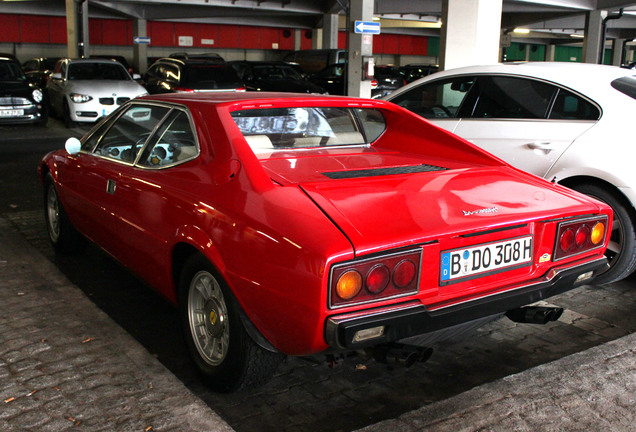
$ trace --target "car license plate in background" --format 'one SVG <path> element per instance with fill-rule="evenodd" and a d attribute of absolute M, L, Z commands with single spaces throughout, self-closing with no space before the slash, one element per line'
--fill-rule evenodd
<path fill-rule="evenodd" d="M 4 109 L 0 110 L 0 117 L 14 117 L 21 116 L 24 114 L 24 110 L 20 109 L 16 110 L 11 110 Z"/>
<path fill-rule="evenodd" d="M 533 251 L 533 236 L 523 237 L 442 252 L 440 273 L 442 282 L 448 282 L 458 279 L 486 273 L 510 269 L 530 265 L 532 261 Z"/>

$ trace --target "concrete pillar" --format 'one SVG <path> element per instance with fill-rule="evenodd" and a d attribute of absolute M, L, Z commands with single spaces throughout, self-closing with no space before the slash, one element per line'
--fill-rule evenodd
<path fill-rule="evenodd" d="M 322 47 L 322 29 L 320 28 L 315 28 L 313 29 L 312 30 L 312 49 L 321 49 Z"/>
<path fill-rule="evenodd" d="M 147 69 L 147 50 L 148 44 L 133 44 L 133 69 L 137 71 L 141 74 L 145 73 Z M 147 37 L 147 21 L 144 19 L 133 19 L 133 37 L 137 36 L 142 37 Z"/>
<path fill-rule="evenodd" d="M 322 42 L 322 49 L 338 49 L 338 30 L 339 20 L 337 14 L 325 14 L 323 17 Z"/>
<path fill-rule="evenodd" d="M 479 64 L 493 64 L 498 63 L 502 7 L 503 0 L 442 0 L 442 21 L 440 45 L 440 70 L 444 70 L 463 66 Z"/>
<path fill-rule="evenodd" d="M 354 24 L 356 20 L 360 21 L 372 21 L 374 9 L 374 0 L 351 0 L 349 17 L 351 30 L 347 36 L 349 38 L 348 49 L 347 88 L 347 95 L 356 97 L 371 98 L 371 81 L 367 80 L 363 81 L 363 57 L 368 56 L 372 56 L 373 50 L 373 36 L 368 34 L 360 34 L 354 33 Z"/>
<path fill-rule="evenodd" d="M 611 64 L 615 66 L 620 66 L 622 63 L 623 59 L 622 57 L 626 40 L 624 39 L 614 39 L 613 42 L 613 55 L 612 62 Z"/>
<path fill-rule="evenodd" d="M 89 57 L 89 38 L 88 15 L 88 2 L 85 0 L 65 0 L 66 12 L 67 34 L 67 47 L 68 57 L 74 58 L 83 57 Z"/>
<path fill-rule="evenodd" d="M 551 44 L 550 44 L 546 46 L 545 59 L 545 61 L 553 62 L 555 60 L 556 46 L 557 45 Z"/>
<path fill-rule="evenodd" d="M 303 34 L 304 30 L 299 29 L 295 29 L 294 34 L 294 50 L 297 50 L 295 51 L 301 50 L 301 46 Z"/>
<path fill-rule="evenodd" d="M 587 63 L 598 64 L 600 59 L 601 51 L 603 48 L 601 40 L 602 36 L 603 18 L 606 13 L 603 11 L 596 10 L 587 12 L 586 13 L 583 47 L 583 53 L 582 62 Z"/>

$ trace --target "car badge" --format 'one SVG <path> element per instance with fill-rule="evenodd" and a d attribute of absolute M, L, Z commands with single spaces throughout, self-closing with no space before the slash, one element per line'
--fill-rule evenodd
<path fill-rule="evenodd" d="M 477 209 L 479 210 L 472 210 L 470 211 L 462 210 L 464 216 L 469 216 L 479 214 L 484 214 L 497 213 L 499 209 L 495 206 L 496 207 Z"/>
<path fill-rule="evenodd" d="M 112 96 L 115 97 L 118 95 L 115 93 L 113 93 Z"/>
<path fill-rule="evenodd" d="M 551 257 L 551 255 L 547 253 L 544 253 L 539 259 L 539 263 L 541 263 L 545 262 L 550 261 Z"/>

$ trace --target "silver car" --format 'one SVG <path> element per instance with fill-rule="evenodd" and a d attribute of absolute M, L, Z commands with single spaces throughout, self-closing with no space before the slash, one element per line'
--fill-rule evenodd
<path fill-rule="evenodd" d="M 532 62 L 467 67 L 435 73 L 405 86 L 385 98 L 410 110 L 522 169 L 594 197 L 609 204 L 614 212 L 611 241 L 606 253 L 610 266 L 609 270 L 595 279 L 595 283 L 609 283 L 626 277 L 636 270 L 636 174 L 631 126 L 636 105 L 636 72 L 616 67 L 574 63 Z"/>
<path fill-rule="evenodd" d="M 133 98 L 147 93 L 145 89 L 131 77 L 127 70 L 118 62 L 110 59 L 72 59 L 66 58 L 58 61 L 46 87 L 51 107 L 53 111 L 63 118 L 67 127 L 73 126 L 76 122 L 91 123 L 115 110 L 118 106 Z"/>

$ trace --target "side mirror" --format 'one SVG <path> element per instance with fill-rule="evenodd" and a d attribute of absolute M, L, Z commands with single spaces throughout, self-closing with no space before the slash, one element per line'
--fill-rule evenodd
<path fill-rule="evenodd" d="M 62 74 L 59 72 L 51 74 L 51 79 L 60 79 L 61 81 L 62 77 Z"/>
<path fill-rule="evenodd" d="M 65 144 L 65 148 L 67 152 L 71 155 L 74 155 L 79 153 L 81 149 L 81 144 L 80 140 L 74 137 L 71 137 L 66 140 Z"/>
<path fill-rule="evenodd" d="M 133 73 L 132 76 L 133 80 L 139 80 L 141 79 L 141 75 L 136 73 Z"/>

